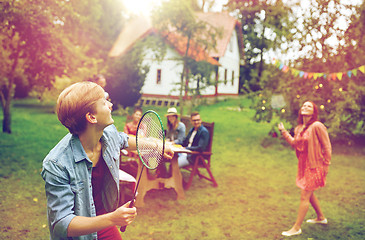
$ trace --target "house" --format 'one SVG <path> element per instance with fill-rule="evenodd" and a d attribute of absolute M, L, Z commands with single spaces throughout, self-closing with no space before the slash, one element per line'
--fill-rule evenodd
<path fill-rule="evenodd" d="M 216 49 L 208 52 L 203 47 L 191 42 L 188 55 L 195 60 L 199 61 L 203 60 L 215 66 L 216 71 L 212 78 L 214 82 L 209 86 L 200 91 L 201 97 L 208 98 L 222 96 L 237 96 L 239 92 L 240 65 L 243 61 L 243 43 L 240 23 L 226 12 L 209 12 L 207 13 L 197 13 L 197 18 L 208 23 L 217 28 L 223 29 L 223 36 L 217 40 Z M 144 59 L 144 64 L 148 65 L 150 69 L 142 89 L 142 96 L 140 103 L 146 105 L 163 105 L 168 106 L 179 105 L 179 97 L 180 93 L 179 86 L 183 65 L 181 58 L 185 54 L 186 46 L 186 38 L 170 32 L 162 36 L 167 44 L 167 48 L 166 53 L 161 61 L 156 60 L 152 51 L 147 50 L 147 53 Z M 135 42 L 152 34 L 163 34 L 158 32 L 152 25 L 150 20 L 145 17 L 139 17 L 130 21 L 120 34 L 112 49 L 109 53 L 109 57 L 119 57 L 132 48 Z M 189 93 L 185 91 L 184 96 L 184 100 L 190 98 Z M 185 84 L 191 84 L 187 78 Z"/>

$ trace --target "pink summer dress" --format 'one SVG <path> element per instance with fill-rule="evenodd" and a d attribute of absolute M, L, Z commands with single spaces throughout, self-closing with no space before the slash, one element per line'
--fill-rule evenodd
<path fill-rule="evenodd" d="M 301 189 L 309 191 L 313 191 L 321 187 L 324 187 L 326 183 L 326 174 L 323 165 L 315 168 L 310 168 L 308 157 L 308 143 L 309 135 L 311 131 L 305 131 L 302 136 L 300 133 L 295 136 L 296 143 L 295 147 L 298 159 L 298 170 L 296 180 L 296 185 Z"/>

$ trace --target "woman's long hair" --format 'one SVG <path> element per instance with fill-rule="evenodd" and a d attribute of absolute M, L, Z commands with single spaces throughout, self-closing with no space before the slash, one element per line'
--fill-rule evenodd
<path fill-rule="evenodd" d="M 174 130 L 178 127 L 179 121 L 178 117 L 177 115 L 173 115 L 175 116 L 175 119 L 173 123 L 171 123 L 168 119 L 167 121 L 167 125 L 169 130 Z"/>
<path fill-rule="evenodd" d="M 318 121 L 318 108 L 316 104 L 314 102 L 310 101 L 306 101 L 303 103 L 308 102 L 312 103 L 313 107 L 313 114 L 311 118 L 307 123 L 301 133 L 301 136 L 307 130 L 310 125 L 316 121 Z M 303 123 L 303 115 L 301 113 L 301 108 L 299 109 L 297 121 L 298 125 L 302 125 Z"/>

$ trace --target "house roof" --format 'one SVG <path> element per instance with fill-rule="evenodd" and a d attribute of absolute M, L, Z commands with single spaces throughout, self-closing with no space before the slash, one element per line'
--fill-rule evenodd
<path fill-rule="evenodd" d="M 111 50 L 109 52 L 109 57 L 117 57 L 122 55 L 132 47 L 136 41 L 146 36 L 153 30 L 151 22 L 149 18 L 142 16 L 131 19 L 129 22 L 128 22 L 119 35 Z"/>
<path fill-rule="evenodd" d="M 240 23 L 235 18 L 231 16 L 226 12 L 199 12 L 198 14 L 197 12 L 197 17 L 202 21 L 204 21 L 217 28 L 219 28 L 223 29 L 223 33 L 222 37 L 217 39 L 217 42 L 216 49 L 212 49 L 208 54 L 212 57 L 219 57 L 217 58 L 224 56 L 225 53 L 233 32 L 235 30 L 236 26 L 240 27 Z M 238 33 L 238 37 L 241 38 L 242 34 Z M 240 40 L 239 43 L 241 42 Z M 241 50 L 241 45 L 240 48 Z"/>
<path fill-rule="evenodd" d="M 206 61 L 213 65 L 215 65 L 219 66 L 220 64 L 217 60 L 210 56 L 209 55 L 207 51 L 206 51 L 194 41 L 190 40 L 189 45 L 189 50 L 187 54 L 190 57 L 196 61 Z M 162 34 L 162 35 L 167 43 L 173 47 L 179 54 L 179 55 L 184 56 L 186 51 L 187 44 L 188 38 L 179 34 L 172 32 L 165 33 L 167 32 L 163 33 Z"/>
<path fill-rule="evenodd" d="M 237 20 L 226 13 L 197 13 L 197 18 L 208 23 L 215 27 L 223 28 L 223 33 L 222 38 L 217 40 L 217 44 L 216 49 L 209 52 L 207 52 L 195 42 L 190 42 L 190 46 L 188 56 L 197 61 L 201 61 L 204 60 L 214 65 L 220 65 L 218 61 L 214 58 L 223 56 L 226 50 L 233 32 L 237 24 L 239 24 Z M 117 57 L 122 55 L 132 47 L 136 41 L 145 37 L 151 33 L 158 31 L 153 27 L 149 18 L 142 16 L 130 20 L 119 36 L 109 53 L 109 57 Z M 161 33 L 169 45 L 172 45 L 179 54 L 183 56 L 185 54 L 187 38 L 176 33 L 172 32 L 166 33 Z"/>

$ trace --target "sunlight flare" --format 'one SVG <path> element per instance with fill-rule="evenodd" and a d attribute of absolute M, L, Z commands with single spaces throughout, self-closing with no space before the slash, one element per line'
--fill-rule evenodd
<path fill-rule="evenodd" d="M 163 0 L 122 0 L 124 5 L 129 12 L 133 14 L 149 16 L 152 10 L 161 4 Z"/>

